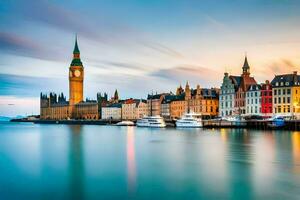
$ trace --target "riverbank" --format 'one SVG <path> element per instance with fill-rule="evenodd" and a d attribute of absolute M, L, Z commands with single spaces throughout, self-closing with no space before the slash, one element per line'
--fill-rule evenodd
<path fill-rule="evenodd" d="M 232 122 L 223 120 L 203 120 L 203 127 L 206 128 L 242 128 L 253 129 L 266 130 L 270 130 L 275 129 L 268 126 L 269 121 L 263 120 L 251 120 L 245 121 L 242 123 L 237 124 L 236 122 Z M 113 125 L 121 121 L 119 120 L 41 120 L 37 119 L 33 120 L 23 119 L 12 119 L 11 122 L 29 122 L 39 124 L 59 124 L 80 125 Z M 289 130 L 300 130 L 300 120 L 286 120 L 284 126 L 276 129 Z M 173 120 L 166 120 L 167 127 L 175 127 L 175 121 Z"/>

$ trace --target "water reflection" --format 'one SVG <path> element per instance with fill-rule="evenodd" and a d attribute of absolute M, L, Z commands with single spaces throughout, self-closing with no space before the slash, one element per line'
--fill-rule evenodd
<path fill-rule="evenodd" d="M 127 126 L 127 141 L 126 145 L 127 149 L 127 179 L 128 191 L 130 195 L 133 195 L 135 193 L 136 189 L 136 169 L 135 150 L 135 142 L 134 127 L 129 126 L 128 128 Z"/>
<path fill-rule="evenodd" d="M 251 136 L 246 130 L 238 129 L 230 130 L 230 138 L 231 142 L 226 144 L 228 144 L 229 163 L 228 161 L 228 173 L 229 177 L 228 181 L 229 191 L 229 199 L 252 199 L 253 190 L 252 185 L 252 162 L 251 164 L 252 156 L 252 151 L 250 141 L 251 143 Z"/>
<path fill-rule="evenodd" d="M 300 174 L 300 132 L 295 132 L 293 133 L 292 134 L 292 138 L 291 136 L 292 141 L 293 155 L 294 170 L 293 171 L 298 174 Z"/>
<path fill-rule="evenodd" d="M 84 199 L 84 175 L 85 177 L 84 170 L 84 160 L 83 145 L 83 141 L 82 126 L 78 125 L 71 125 L 73 126 L 69 126 L 70 139 L 69 144 L 69 175 L 69 179 L 70 199 Z"/>

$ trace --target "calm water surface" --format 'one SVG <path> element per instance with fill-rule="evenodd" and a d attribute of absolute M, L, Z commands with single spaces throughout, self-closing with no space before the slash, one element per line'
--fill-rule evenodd
<path fill-rule="evenodd" d="M 57 125 L 38 125 L 26 123 L 0 123 L 0 199 L 147 199 L 300 199 L 300 132 L 271 132 L 223 129 L 219 130 L 204 129 L 152 129 L 132 127 Z"/>

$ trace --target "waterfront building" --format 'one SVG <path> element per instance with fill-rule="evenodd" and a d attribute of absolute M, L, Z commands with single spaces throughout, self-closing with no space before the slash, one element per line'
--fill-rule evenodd
<path fill-rule="evenodd" d="M 181 118 L 182 115 L 187 112 L 187 101 L 185 99 L 185 93 L 183 93 L 183 94 L 175 96 L 170 103 L 170 118 L 172 119 L 176 119 Z"/>
<path fill-rule="evenodd" d="M 108 105 L 104 107 L 102 107 L 102 114 L 101 112 L 102 119 L 111 120 L 121 120 L 122 118 L 122 104 L 120 103 L 115 103 Z"/>
<path fill-rule="evenodd" d="M 161 115 L 161 104 L 165 96 L 165 95 L 169 95 L 166 93 L 160 93 L 162 94 L 148 95 L 147 99 L 148 109 L 148 115 L 151 116 Z"/>
<path fill-rule="evenodd" d="M 213 118 L 218 116 L 219 114 L 219 97 L 220 89 L 216 88 L 213 88 L 209 89 L 203 88 L 202 90 L 201 88 L 202 103 L 200 107 L 202 108 L 202 110 L 200 114 L 204 117 L 202 118 Z M 198 113 L 197 111 L 196 113 Z"/>
<path fill-rule="evenodd" d="M 273 110 L 272 109 L 272 86 L 268 80 L 265 83 L 261 84 L 261 112 L 264 117 L 271 117 L 272 115 Z"/>
<path fill-rule="evenodd" d="M 296 70 L 295 72 L 291 74 L 275 75 L 274 79 L 271 82 L 272 86 L 273 100 L 273 114 L 277 115 L 286 116 L 295 116 L 298 118 L 300 114 L 299 102 L 300 98 L 299 91 L 300 93 L 300 77 L 297 73 Z"/>
<path fill-rule="evenodd" d="M 245 115 L 246 113 L 246 102 L 245 104 L 246 93 L 250 85 L 254 85 L 257 84 L 254 78 L 250 76 L 250 66 L 248 62 L 247 56 L 246 55 L 242 69 L 242 73 L 240 76 L 236 76 L 230 75 L 229 77 L 234 86 L 235 91 L 234 94 L 234 109 L 227 109 L 224 99 L 225 98 L 222 94 L 222 96 L 219 96 L 223 98 L 219 100 L 223 102 L 223 106 L 221 111 L 223 111 L 224 112 L 220 114 L 223 116 L 226 116 L 226 109 L 228 115 Z M 230 99 L 230 94 L 226 95 L 228 99 L 229 97 Z M 225 85 L 230 85 L 229 83 L 225 83 Z M 229 104 L 227 104 L 227 105 L 231 105 Z"/>
<path fill-rule="evenodd" d="M 122 104 L 122 119 L 125 120 L 134 120 L 139 119 L 148 114 L 148 109 L 147 103 L 145 100 L 133 99 L 127 99 L 129 100 L 125 100 Z"/>
<path fill-rule="evenodd" d="M 219 116 L 222 117 L 233 115 L 234 111 L 234 106 L 235 100 L 234 102 L 235 92 L 235 86 L 232 81 L 233 80 L 229 78 L 229 74 L 227 73 L 228 72 L 224 73 L 223 81 L 221 86 L 219 100 Z"/>
<path fill-rule="evenodd" d="M 163 100 L 161 104 L 161 116 L 165 119 L 171 119 L 170 106 L 170 104 L 175 97 L 177 95 L 170 94 L 168 95 L 166 95 Z M 178 91 L 175 93 L 178 94 Z"/>
<path fill-rule="evenodd" d="M 257 84 L 253 84 L 252 86 L 251 84 L 246 92 L 246 96 L 245 100 L 246 106 L 246 111 L 245 115 L 251 116 L 254 115 L 261 115 L 261 85 Z"/>
<path fill-rule="evenodd" d="M 215 88 L 208 89 L 206 88 L 201 88 L 200 85 L 197 85 L 196 89 L 191 89 L 187 81 L 184 91 L 180 90 L 181 86 L 177 89 L 176 95 L 170 96 L 164 103 L 170 102 L 169 111 L 171 119 L 177 118 L 181 118 L 185 113 L 190 112 L 201 114 L 205 118 L 210 118 L 218 116 L 219 110 L 219 89 Z"/>
<path fill-rule="evenodd" d="M 68 102 L 64 96 L 58 96 L 54 93 L 50 93 L 50 95 L 45 94 L 41 94 L 40 99 L 40 118 L 43 119 L 55 120 L 72 119 L 99 119 L 99 109 L 97 101 L 83 101 L 83 93 L 84 73 L 84 69 L 83 65 L 81 61 L 79 48 L 78 46 L 77 37 L 76 37 L 74 50 L 73 51 L 73 58 L 69 68 L 69 100 Z"/>
<path fill-rule="evenodd" d="M 148 105 L 146 100 L 142 99 L 141 99 L 137 102 L 136 106 L 137 108 L 136 119 L 140 119 L 144 117 L 145 116 L 147 116 L 149 112 L 148 109 Z"/>

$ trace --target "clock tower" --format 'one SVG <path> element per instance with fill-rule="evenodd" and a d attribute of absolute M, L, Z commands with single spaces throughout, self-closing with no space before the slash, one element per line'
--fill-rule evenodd
<path fill-rule="evenodd" d="M 77 42 L 77 37 L 76 35 L 75 44 L 75 45 L 73 53 L 73 59 L 69 68 L 69 104 L 72 105 L 76 104 L 82 101 L 83 101 L 83 86 L 84 74 L 84 70 L 80 57 L 80 53 Z"/>

